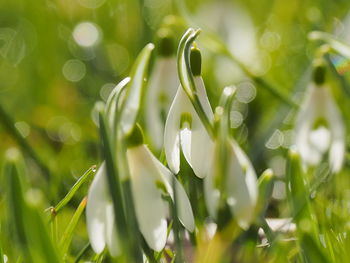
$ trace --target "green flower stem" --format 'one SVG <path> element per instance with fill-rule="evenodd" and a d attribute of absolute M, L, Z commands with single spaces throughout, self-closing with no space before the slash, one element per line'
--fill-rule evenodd
<path fill-rule="evenodd" d="M 58 242 L 57 241 L 57 235 L 58 237 L 57 228 L 57 220 L 56 213 L 54 209 L 55 208 L 50 208 L 50 222 L 51 238 L 54 243 Z"/>
<path fill-rule="evenodd" d="M 220 203 L 219 207 L 222 209 L 226 209 L 225 203 L 227 198 L 227 185 L 226 187 L 227 179 L 227 169 L 228 167 L 230 146 L 229 141 L 230 133 L 229 135 L 230 119 L 230 111 L 235 94 L 236 89 L 234 88 L 226 87 L 223 92 L 221 96 L 219 106 L 216 108 L 214 117 L 215 121 L 215 131 L 217 136 L 217 140 L 219 152 L 218 156 L 216 156 L 217 160 L 222 165 L 218 165 L 216 170 L 215 183 L 221 194 L 219 203 Z M 218 214 L 224 214 L 223 212 Z"/>
<path fill-rule="evenodd" d="M 310 196 L 309 190 L 306 186 L 304 181 L 305 179 L 305 175 L 302 170 L 300 157 L 298 153 L 294 150 L 290 150 L 289 153 L 288 165 L 286 175 L 287 198 L 290 203 L 294 219 L 297 225 L 304 219 L 311 220 L 311 213 L 310 209 L 309 194 Z"/>
<path fill-rule="evenodd" d="M 264 231 L 264 232 L 269 243 L 272 244 L 276 237 L 276 235 L 270 227 L 267 222 L 265 218 L 261 217 L 259 221 L 260 221 L 260 225 Z"/>
<path fill-rule="evenodd" d="M 334 36 L 328 33 L 323 32 L 319 31 L 314 31 L 309 34 L 309 39 L 314 41 L 319 40 L 323 41 L 328 44 L 331 50 L 347 58 L 348 59 L 350 59 L 350 46 L 341 41 L 334 38 Z"/>
<path fill-rule="evenodd" d="M 118 167 L 113 166 L 114 171 L 118 176 L 120 172 L 128 175 L 123 177 L 128 179 L 122 181 L 120 177 L 117 178 L 123 200 L 121 196 L 117 199 L 122 200 L 122 204 L 124 213 L 124 225 L 118 226 L 118 229 L 122 229 L 127 239 L 127 247 L 130 257 L 135 262 L 142 262 L 142 256 L 140 247 L 141 241 L 141 237 L 138 230 L 133 198 L 131 190 L 129 171 L 127 161 L 125 156 L 126 148 L 124 140 L 127 140 L 128 146 L 132 145 L 134 146 L 142 144 L 143 140 L 143 136 L 141 128 L 136 123 L 137 118 L 140 109 L 145 88 L 145 80 L 151 55 L 154 45 L 150 43 L 140 52 L 134 64 L 130 75 L 131 77 L 129 83 L 125 87 L 124 97 L 120 96 L 121 92 L 118 93 L 113 100 L 115 104 L 114 109 L 110 108 L 115 112 L 107 112 L 107 118 L 113 113 L 113 124 L 111 132 L 112 136 L 111 140 L 104 145 L 111 145 L 115 151 L 112 151 L 110 146 L 108 147 L 111 155 L 118 161 Z M 131 107 L 134 111 L 132 121 L 127 131 L 121 132 L 123 119 L 125 111 L 129 110 Z M 135 106 L 135 101 L 137 102 Z"/>
<path fill-rule="evenodd" d="M 120 239 L 126 241 L 122 243 L 123 251 L 129 252 L 128 247 L 128 239 L 129 239 L 126 227 L 127 221 L 125 215 L 125 209 L 123 200 L 124 200 L 122 192 L 121 184 L 119 175 L 115 165 L 116 156 L 115 155 L 111 148 L 109 132 L 108 133 L 105 117 L 101 112 L 99 116 L 100 137 L 101 135 L 103 158 L 104 156 L 106 166 L 106 170 L 108 186 L 113 205 L 115 220 L 117 227 Z"/>
<path fill-rule="evenodd" d="M 48 168 L 38 155 L 21 134 L 15 126 L 14 123 L 13 119 L 11 117 L 0 104 L 0 121 L 7 130 L 26 154 L 33 159 L 39 168 L 47 182 L 49 182 L 51 177 L 49 168 Z"/>
<path fill-rule="evenodd" d="M 177 201 L 177 187 L 175 187 L 175 177 L 173 177 L 172 185 L 174 190 L 174 199 L 172 205 L 173 228 L 174 234 L 174 238 L 176 250 L 175 259 L 175 263 L 180 263 L 184 262 L 183 255 L 183 244 L 181 236 L 180 225 L 178 217 L 178 209 L 176 199 Z"/>
<path fill-rule="evenodd" d="M 117 123 L 118 113 L 118 106 L 120 105 L 120 101 L 122 97 L 122 96 L 125 92 L 127 86 L 130 81 L 130 80 L 129 76 L 118 83 L 118 85 L 114 88 L 109 97 L 106 103 L 105 111 L 106 113 L 107 118 L 109 122 L 110 130 L 111 128 L 111 133 L 114 134 L 117 132 L 117 127 L 118 121 Z M 115 138 L 110 138 L 112 139 L 112 143 L 114 143 Z"/>
<path fill-rule="evenodd" d="M 324 54 L 324 57 L 327 63 L 330 68 L 332 74 L 335 76 L 338 81 L 344 92 L 347 96 L 350 96 L 350 86 L 346 79 L 344 75 L 342 75 L 339 73 L 334 65 L 331 60 L 329 54 Z"/>
<path fill-rule="evenodd" d="M 125 207 L 127 207 L 126 213 L 127 223 L 128 221 L 127 229 L 129 237 L 130 247 L 131 258 L 136 262 L 141 262 L 142 260 L 142 255 L 140 247 L 141 241 L 141 234 L 136 226 L 138 225 L 138 223 L 136 217 L 135 208 L 131 187 L 131 183 L 130 179 L 129 179 L 122 182 L 122 186 L 125 197 Z"/>
<path fill-rule="evenodd" d="M 213 126 L 210 121 L 206 115 L 198 97 L 196 90 L 194 79 L 191 69 L 190 64 L 190 57 L 191 47 L 193 43 L 198 36 L 201 30 L 195 30 L 191 28 L 186 31 L 186 32 L 183 36 L 180 42 L 177 54 L 177 64 L 179 77 L 181 85 L 188 96 L 194 107 L 198 115 L 206 129 L 209 135 L 213 138 L 215 137 Z M 185 68 L 182 67 L 185 66 Z"/>
<path fill-rule="evenodd" d="M 138 116 L 140 112 L 139 110 L 141 106 L 146 84 L 145 79 L 147 77 L 147 73 L 151 54 L 154 48 L 154 44 L 149 43 L 141 51 L 132 67 L 130 77 L 131 77 L 130 81 L 127 85 L 127 88 L 125 92 L 125 99 L 121 103 L 120 114 L 121 121 L 125 121 L 123 118 L 128 115 L 128 118 L 131 118 L 131 122 L 124 133 L 128 134 L 132 130 L 136 122 Z M 125 111 L 130 111 L 128 110 L 132 110 L 134 114 L 130 114 L 125 115 Z"/>
<path fill-rule="evenodd" d="M 276 180 L 275 176 L 272 170 L 270 169 L 266 169 L 261 175 L 258 180 L 258 190 L 259 188 L 258 194 L 258 198 L 256 208 L 256 216 L 259 217 L 264 218 L 265 216 L 266 211 L 272 195 L 275 180 Z"/>

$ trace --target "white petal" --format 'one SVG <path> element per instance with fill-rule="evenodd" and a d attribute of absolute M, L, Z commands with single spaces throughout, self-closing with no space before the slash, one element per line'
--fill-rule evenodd
<path fill-rule="evenodd" d="M 193 213 L 191 205 L 186 192 L 182 185 L 166 167 L 157 159 L 150 153 L 152 157 L 153 161 L 159 172 L 160 177 L 162 181 L 165 186 L 167 191 L 174 201 L 173 180 L 176 188 L 176 200 L 178 212 L 178 216 L 181 222 L 187 230 L 192 231 L 194 230 L 195 226 Z"/>
<path fill-rule="evenodd" d="M 327 86 L 319 86 L 313 85 L 308 88 L 308 93 L 305 100 L 302 105 L 301 111 L 299 112 L 296 124 L 296 134 L 295 139 L 297 148 L 300 153 L 303 160 L 306 164 L 317 165 L 322 159 L 324 153 L 329 150 L 329 161 L 332 171 L 336 172 L 340 170 L 344 159 L 345 149 L 345 131 L 344 124 L 337 106 Z M 315 130 L 312 129 L 315 122 L 319 118 L 324 118 L 327 122 L 328 125 L 327 129 L 323 128 L 319 128 Z M 324 131 L 327 130 L 328 134 Z"/>
<path fill-rule="evenodd" d="M 329 160 L 332 171 L 336 173 L 340 171 L 342 167 L 344 161 L 345 151 L 345 144 L 344 140 L 334 140 L 330 148 L 329 155 Z"/>
<path fill-rule="evenodd" d="M 185 128 L 180 131 L 180 142 L 182 151 L 186 160 L 190 165 L 191 163 L 191 143 L 192 133 L 190 129 L 189 128 Z"/>
<path fill-rule="evenodd" d="M 213 148 L 213 143 L 209 135 L 204 127 L 202 123 L 197 116 L 193 116 L 192 128 L 191 145 L 191 165 L 196 176 L 203 178 L 207 176 L 210 166 L 210 159 L 212 154 Z"/>
<path fill-rule="evenodd" d="M 110 255 L 113 257 L 119 256 L 120 252 L 120 248 L 118 242 L 117 231 L 115 222 L 115 218 L 113 208 L 113 204 L 114 203 L 110 202 L 106 205 L 106 224 L 105 231 L 106 241 Z"/>
<path fill-rule="evenodd" d="M 108 121 L 109 125 L 110 128 L 114 129 L 114 124 L 116 112 L 120 109 L 120 105 L 117 105 L 117 100 L 116 98 L 120 96 L 119 101 L 125 96 L 125 92 L 121 94 L 120 93 L 125 86 L 129 83 L 131 77 L 127 77 L 118 83 L 114 89 L 111 92 L 106 103 L 106 108 L 105 108 Z"/>
<path fill-rule="evenodd" d="M 329 148 L 331 137 L 331 135 L 329 129 L 323 126 L 321 126 L 316 129 L 312 130 L 309 135 L 310 145 L 313 148 L 321 154 L 325 153 Z"/>
<path fill-rule="evenodd" d="M 300 154 L 303 161 L 308 164 L 314 164 L 318 162 L 320 158 L 318 151 L 313 150 L 313 149 L 309 144 L 309 136 L 314 122 L 316 117 L 316 111 L 314 97 L 314 93 L 315 87 L 309 87 L 308 92 L 305 99 L 297 116 L 295 127 L 295 144 L 297 149 Z"/>
<path fill-rule="evenodd" d="M 158 150 L 162 147 L 163 143 L 164 131 L 163 124 L 165 120 L 162 119 L 162 114 L 167 115 L 176 92 L 179 82 L 177 76 L 176 63 L 176 59 L 173 57 L 169 58 L 159 58 L 155 63 L 154 69 L 150 78 L 147 96 L 146 105 L 146 124 L 152 140 Z"/>
<path fill-rule="evenodd" d="M 242 62 L 255 72 L 260 70 L 263 66 L 261 60 L 261 50 L 259 53 L 258 45 L 258 41 L 255 30 L 255 26 L 248 12 L 242 6 L 238 4 L 238 1 L 217 1 L 213 2 L 206 2 L 210 4 L 201 5 L 196 15 L 195 19 L 197 25 L 205 30 L 209 29 L 214 32 L 218 32 L 223 40 L 227 43 L 230 50 L 238 60 Z"/>
<path fill-rule="evenodd" d="M 209 120 L 210 121 L 212 122 L 214 118 L 214 115 L 208 98 L 205 87 L 202 77 L 198 76 L 194 78 L 197 94 L 199 98 L 199 100 L 204 111 Z"/>
<path fill-rule="evenodd" d="M 98 170 L 91 185 L 89 190 L 88 195 L 86 210 L 87 227 L 88 231 L 89 239 L 92 247 L 95 252 L 99 254 L 104 250 L 106 242 L 105 237 L 106 210 L 106 205 L 108 201 L 107 192 L 108 191 L 106 182 L 105 173 L 105 166 L 103 163 Z"/>
<path fill-rule="evenodd" d="M 121 127 L 124 134 L 128 134 L 132 129 L 135 123 L 141 102 L 142 95 L 143 89 L 144 76 L 144 72 L 147 68 L 150 54 L 155 45 L 150 43 L 142 50 L 138 57 L 138 64 L 127 89 L 126 94 L 125 106 L 121 114 L 120 119 Z"/>
<path fill-rule="evenodd" d="M 321 162 L 324 153 L 323 148 L 324 145 L 320 145 L 320 142 L 314 142 L 318 139 L 317 136 L 319 135 L 328 136 L 323 132 L 319 133 L 319 132 L 313 129 L 315 122 L 320 118 L 326 118 L 325 114 L 325 110 L 327 102 L 328 92 L 324 87 L 320 87 L 313 84 L 308 87 L 307 94 L 303 103 L 302 104 L 300 112 L 298 113 L 296 125 L 295 140 L 297 148 L 299 152 L 304 163 L 308 165 L 316 165 Z M 324 143 L 328 143 L 325 140 Z"/>
<path fill-rule="evenodd" d="M 296 226 L 295 223 L 291 222 L 293 221 L 292 218 L 266 218 L 266 221 L 269 226 L 272 230 L 277 232 L 292 233 L 296 230 Z"/>
<path fill-rule="evenodd" d="M 231 143 L 231 150 L 229 153 L 230 160 L 229 173 L 227 177 L 227 183 L 228 203 L 234 215 L 237 219 L 239 225 L 244 229 L 248 228 L 253 219 L 257 197 L 258 188 L 257 185 L 257 178 L 254 170 L 249 160 L 245 154 L 233 140 Z"/>
<path fill-rule="evenodd" d="M 339 110 L 334 100 L 330 93 L 329 93 L 327 97 L 326 110 L 326 117 L 329 123 L 332 139 L 331 145 L 329 151 L 329 161 L 331 168 L 333 172 L 338 172 L 342 167 L 345 155 L 345 126 Z"/>
<path fill-rule="evenodd" d="M 188 162 L 197 176 L 202 178 L 206 176 L 209 168 L 208 163 L 210 156 L 211 148 L 212 144 L 209 136 L 205 128 L 199 118 L 191 102 L 184 91 L 180 85 L 173 103 L 170 109 L 165 128 L 165 139 L 164 143 L 166 155 L 169 167 L 174 173 L 178 173 L 180 164 L 178 144 L 178 131 L 180 127 L 181 115 L 185 113 L 192 115 L 192 121 L 191 128 L 185 128 L 181 131 L 180 136 L 181 147 L 187 162 Z M 206 92 L 203 81 L 201 77 L 195 77 L 196 91 L 204 111 L 210 121 L 213 121 L 213 114 Z"/>
<path fill-rule="evenodd" d="M 213 148 L 213 144 L 211 139 L 200 119 L 198 115 L 191 104 L 192 112 L 192 124 L 191 131 L 192 129 L 191 144 L 191 152 L 190 163 L 196 176 L 203 178 L 208 174 L 210 162 L 211 157 Z M 211 123 L 213 120 L 213 113 L 208 99 L 203 81 L 201 77 L 195 77 L 195 82 L 198 96 L 201 104 L 206 115 Z"/>
<path fill-rule="evenodd" d="M 165 247 L 167 232 L 166 209 L 165 203 L 162 199 L 160 190 L 156 186 L 156 175 L 158 171 L 155 167 L 151 158 L 148 154 L 143 145 L 127 149 L 127 155 L 130 171 L 132 191 L 134 200 L 136 215 L 140 230 L 146 241 L 149 246 L 156 251 L 160 251 Z"/>
<path fill-rule="evenodd" d="M 179 86 L 176 94 L 168 114 L 165 126 L 164 139 L 164 145 L 166 158 L 170 169 L 176 174 L 179 172 L 180 166 L 180 150 L 179 146 L 180 140 L 179 141 L 180 126 L 181 116 L 183 112 L 188 112 L 189 106 L 189 101 L 181 86 Z"/>

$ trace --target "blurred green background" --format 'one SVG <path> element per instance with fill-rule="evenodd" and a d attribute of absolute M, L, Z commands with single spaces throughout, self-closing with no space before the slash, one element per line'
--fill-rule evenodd
<path fill-rule="evenodd" d="M 145 44 L 156 41 L 156 32 L 161 27 L 165 17 L 172 15 L 182 16 L 185 8 L 188 12 L 183 26 L 178 31 L 178 40 L 186 28 L 186 24 L 210 31 L 220 36 L 229 45 L 224 28 L 215 28 L 215 23 L 220 25 L 220 19 L 231 16 L 228 22 L 234 28 L 241 27 L 241 32 L 245 32 L 241 15 L 253 30 L 253 40 L 261 61 L 247 61 L 247 68 L 253 68 L 257 62 L 263 65 L 260 74 L 277 88 L 290 94 L 294 91 L 296 84 L 304 77 L 314 55 L 315 47 L 308 42 L 307 35 L 311 30 L 337 31 L 338 35 L 346 37 L 348 29 L 342 22 L 350 5 L 348 1 L 287 1 L 282 0 L 270 1 L 188 1 L 150 0 L 143 1 L 131 0 L 89 0 L 27 1 L 14 0 L 0 3 L 0 103 L 15 122 L 16 126 L 44 162 L 54 173 L 56 180 L 60 182 L 59 191 L 65 191 L 66 185 L 71 185 L 75 178 L 90 166 L 97 163 L 99 158 L 98 133 L 91 116 L 93 106 L 97 100 L 106 100 L 111 88 L 127 75 L 135 57 Z M 246 146 L 253 157 L 258 141 L 265 143 L 267 138 L 266 127 L 270 126 L 280 102 L 258 86 L 257 98 L 251 103 L 250 112 L 241 114 L 245 120 L 245 125 L 240 125 L 242 117 L 238 115 L 238 124 L 241 128 L 237 133 L 242 142 L 249 142 Z M 243 79 L 230 78 L 236 71 L 231 62 L 225 61 L 224 67 L 219 68 L 223 77 L 217 74 L 216 64 L 211 62 L 221 54 L 204 53 L 203 73 L 213 107 L 218 98 L 218 93 L 225 85 L 236 84 Z M 0 155 L 17 143 L 1 124 L 0 129 L 1 138 Z M 240 45 L 247 45 L 245 37 L 238 34 L 232 40 Z M 252 159 L 262 167 L 258 172 L 266 167 L 265 160 L 259 156 Z"/>
<path fill-rule="evenodd" d="M 112 88 L 127 75 L 138 53 L 148 42 L 157 43 L 156 33 L 165 23 L 174 20 L 174 16 L 182 17 L 183 21 L 175 30 L 178 41 L 187 26 L 198 27 L 216 34 L 230 46 L 234 42 L 244 47 L 248 38 L 254 42 L 246 56 L 233 46 L 234 51 L 246 67 L 265 79 L 278 89 L 293 97 L 298 95 L 307 85 L 311 63 L 318 45 L 309 42 L 307 36 L 311 30 L 320 30 L 333 33 L 346 42 L 350 37 L 350 26 L 346 19 L 350 4 L 349 0 L 294 0 L 290 1 L 280 0 L 205 1 L 137 0 L 13 0 L 0 2 L 0 104 L 14 121 L 17 128 L 51 172 L 53 179 L 47 205 L 52 205 L 61 199 L 77 178 L 93 164 L 98 164 L 100 160 L 98 130 L 93 121 L 92 112 L 96 101 L 105 101 Z M 216 105 L 220 91 L 225 85 L 252 86 L 253 95 L 242 93 L 242 100 L 237 102 L 237 120 L 233 120 L 237 138 L 253 160 L 258 174 L 275 162 L 278 167 L 280 155 L 288 146 L 288 131 L 290 123 L 283 124 L 287 132 L 280 130 L 274 135 L 281 124 L 279 113 L 284 118 L 288 110 L 283 103 L 242 75 L 237 68 L 221 54 L 213 54 L 199 38 L 198 46 L 203 49 L 203 75 L 212 105 Z M 0 154 L 1 160 L 10 147 L 18 146 L 17 142 L 1 122 L 0 127 Z M 30 179 L 35 187 L 45 187 L 40 171 L 29 158 L 28 163 Z M 338 84 L 334 89 L 346 120 L 350 113 L 346 109 L 347 97 L 341 96 L 343 91 Z M 72 200 L 75 207 L 86 193 L 86 189 Z M 238 33 L 231 39 L 226 38 L 231 25 Z M 5 191 L 0 177 L 0 195 Z M 3 201 L 0 196 L 0 216 Z M 258 57 L 247 58 L 255 52 Z M 224 17 L 231 17 L 226 21 L 221 21 Z"/>

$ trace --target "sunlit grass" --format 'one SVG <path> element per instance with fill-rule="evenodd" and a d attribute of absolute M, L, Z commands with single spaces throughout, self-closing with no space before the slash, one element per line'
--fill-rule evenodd
<path fill-rule="evenodd" d="M 350 193 L 348 144 L 350 79 L 349 66 L 350 47 L 348 1 L 229 1 L 94 0 L 32 1 L 15 0 L 0 3 L 0 136 L 1 140 L 0 211 L 0 262 L 208 262 L 347 262 L 350 258 Z M 104 208 L 102 240 L 95 238 L 101 233 L 87 229 L 95 213 L 85 213 L 87 205 L 90 212 Z M 97 171 L 101 172 L 106 184 L 96 183 Z M 161 228 L 154 222 L 145 222 L 142 216 L 163 222 Z M 103 189 L 94 192 L 93 184 Z M 102 207 L 91 205 L 94 200 Z M 165 237 L 166 245 L 158 241 Z"/>

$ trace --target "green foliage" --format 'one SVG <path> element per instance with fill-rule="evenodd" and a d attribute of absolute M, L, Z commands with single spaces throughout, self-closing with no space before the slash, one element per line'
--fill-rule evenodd
<path fill-rule="evenodd" d="M 349 147 L 350 113 L 349 109 L 350 84 L 349 0 L 334 1 L 234 0 L 177 1 L 67 0 L 39 1 L 12 0 L 0 3 L 0 220 L 0 262 L 141 262 L 144 255 L 150 262 L 288 262 L 348 262 L 350 258 L 350 214 Z M 183 185 L 189 197 L 195 218 L 196 230 L 188 234 L 177 218 L 177 204 L 171 202 L 165 186 L 160 180 L 155 182 L 171 205 L 169 213 L 169 241 L 163 251 L 157 252 L 150 249 L 140 232 L 136 218 L 126 156 L 127 147 L 144 142 L 166 167 L 164 151 L 155 148 L 147 121 L 146 101 L 155 68 L 160 57 L 167 59 L 175 58 L 177 65 L 177 82 L 173 89 L 181 85 L 212 139 L 218 141 L 219 153 L 214 160 L 221 163 L 215 183 L 220 191 L 219 221 L 209 217 L 204 199 L 203 180 L 196 177 L 183 155 L 177 178 Z M 326 153 L 316 167 L 306 167 L 300 155 L 292 149 L 296 116 L 311 80 L 319 84 L 327 84 L 342 117 L 346 130 L 346 156 L 341 172 L 331 173 Z M 104 160 L 109 193 L 113 206 L 122 253 L 120 257 L 112 258 L 106 250 L 97 256 L 89 243 L 85 217 L 86 195 L 96 168 Z M 259 176 L 259 188 L 254 220 L 248 229 L 242 229 L 229 209 L 225 191 L 228 138 L 234 138 L 247 154 Z M 202 76 L 214 114 L 214 120 L 209 120 L 201 105 L 194 78 Z M 193 116 L 182 114 L 180 123 L 190 122 L 189 129 L 195 128 Z M 277 228 L 271 223 L 270 218 L 284 221 Z M 322 66 L 312 69 L 314 61 L 322 61 Z M 256 50 L 244 51 L 253 42 Z M 248 40 L 250 22 L 254 35 Z M 137 122 L 143 130 L 143 135 L 135 126 Z M 167 118 L 166 112 L 162 112 L 162 122 Z M 217 230 L 208 230 L 215 222 Z M 229 36 L 230 29 L 239 35 Z M 325 126 L 322 121 L 313 128 Z M 132 131 L 139 131 L 131 140 Z"/>

